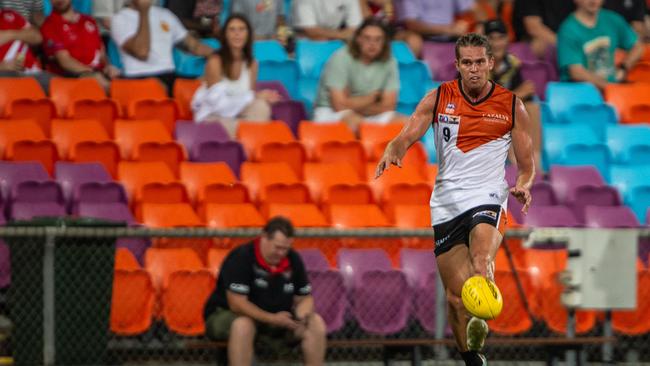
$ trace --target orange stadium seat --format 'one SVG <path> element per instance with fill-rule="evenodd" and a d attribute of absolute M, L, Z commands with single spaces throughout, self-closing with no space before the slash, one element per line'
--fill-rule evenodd
<path fill-rule="evenodd" d="M 418 141 L 411 146 L 407 151 L 401 162 L 402 166 L 409 165 L 415 165 L 419 167 L 424 170 L 427 170 L 428 159 L 425 147 L 423 143 Z M 377 158 L 372 162 L 378 162 L 379 158 L 381 158 L 388 143 L 388 141 L 383 142 L 375 145 L 375 151 L 374 156 Z"/>
<path fill-rule="evenodd" d="M 179 108 L 179 119 L 186 120 L 193 120 L 193 114 L 190 105 L 194 94 L 199 87 L 200 87 L 201 81 L 197 79 L 187 79 L 177 78 L 174 83 L 173 90 L 174 98 Z"/>
<path fill-rule="evenodd" d="M 324 124 L 307 121 L 302 121 L 299 126 L 298 132 L 299 138 L 307 150 L 309 158 L 313 160 L 317 154 L 320 145 L 325 142 L 332 141 L 346 142 L 355 141 L 355 137 L 354 133 L 347 124 L 341 122 L 337 123 L 328 123 Z"/>
<path fill-rule="evenodd" d="M 22 140 L 20 141 L 16 141 L 13 145 L 13 154 L 7 159 L 14 161 L 37 161 L 41 162 L 47 171 L 52 174 L 54 170 L 54 165 L 59 159 L 57 149 L 55 144 L 49 140 L 42 140 L 38 141 L 30 140 Z"/>
<path fill-rule="evenodd" d="M 131 200 L 135 201 L 139 200 L 141 193 L 141 188 L 146 184 L 155 182 L 166 183 L 175 182 L 176 180 L 172 171 L 164 162 L 133 162 L 121 161 L 118 166 L 118 175 L 119 179 L 124 186 Z"/>
<path fill-rule="evenodd" d="M 323 202 L 327 196 L 331 187 L 337 185 L 348 185 L 363 184 L 357 173 L 351 165 L 345 162 L 339 162 L 337 163 L 306 163 L 304 167 L 304 181 L 309 188 L 314 202 Z"/>
<path fill-rule="evenodd" d="M 380 159 L 384 148 L 387 143 L 399 134 L 403 126 L 403 123 L 391 123 L 380 125 L 380 124 L 364 122 L 359 125 L 359 133 L 360 139 L 366 149 L 367 157 L 372 161 L 376 161 Z"/>
<path fill-rule="evenodd" d="M 107 99 L 105 92 L 96 79 L 88 77 L 82 78 L 73 78 L 55 77 L 50 80 L 49 91 L 50 97 L 57 109 L 58 116 L 62 118 L 71 117 L 73 106 L 77 101 L 86 100 L 98 101 Z"/>
<path fill-rule="evenodd" d="M 524 333 L 531 329 L 533 323 L 526 308 L 522 295 L 519 291 L 513 272 L 507 271 L 496 270 L 494 274 L 495 282 L 499 288 L 504 299 L 508 299 L 504 303 L 502 313 L 494 320 L 488 321 L 491 330 L 497 334 L 506 335 L 516 335 Z M 524 295 L 530 290 L 531 284 L 527 273 L 520 273 L 519 281 L 524 289 Z"/>
<path fill-rule="evenodd" d="M 618 333 L 630 336 L 639 336 L 650 332 L 650 297 L 646 294 L 650 286 L 650 272 L 644 269 L 637 269 L 637 305 L 635 309 L 630 311 L 625 311 L 621 310 L 612 312 L 612 328 Z"/>
<path fill-rule="evenodd" d="M 561 295 L 563 291 L 563 286 L 556 281 L 551 281 L 551 285 L 546 288 L 541 298 L 542 318 L 549 329 L 557 333 L 565 334 L 567 329 L 568 314 L 567 309 L 561 302 Z M 575 312 L 575 328 L 576 334 L 583 334 L 592 330 L 596 322 L 596 311 L 579 310 Z"/>
<path fill-rule="evenodd" d="M 194 251 L 188 248 L 148 248 L 145 254 L 145 267 L 151 275 L 154 286 L 157 292 L 164 291 L 167 287 L 169 283 L 169 277 L 173 272 L 182 270 L 193 271 L 203 269 L 203 263 Z"/>
<path fill-rule="evenodd" d="M 529 295 L 531 310 L 535 316 L 541 316 L 542 310 L 539 299 L 544 296 L 546 290 L 557 282 L 555 277 L 557 273 L 564 270 L 566 266 L 568 255 L 567 251 L 562 249 L 547 250 L 543 249 L 526 249 L 523 256 L 523 264 L 514 254 L 513 258 L 517 270 L 529 273 L 531 282 L 532 293 Z"/>
<path fill-rule="evenodd" d="M 0 120 L 0 156 L 7 160 L 20 161 L 28 161 L 35 160 L 41 162 L 49 173 L 53 173 L 54 164 L 58 159 L 58 152 L 54 143 L 46 139 L 44 132 L 38 124 L 32 120 Z"/>
<path fill-rule="evenodd" d="M 404 165 L 400 168 L 396 166 L 392 166 L 383 172 L 382 176 L 377 179 L 375 179 L 376 164 L 370 163 L 366 165 L 368 180 L 369 184 L 373 190 L 377 202 L 387 203 L 390 198 L 390 188 L 399 184 L 407 184 L 416 185 L 421 183 L 427 185 L 427 177 L 425 176 L 420 168 L 414 165 Z"/>
<path fill-rule="evenodd" d="M 312 204 L 270 204 L 268 208 L 268 218 L 276 216 L 283 216 L 287 218 L 297 227 L 325 227 L 329 226 L 328 222 L 316 205 Z"/>
<path fill-rule="evenodd" d="M 114 100 L 106 99 L 103 100 L 77 100 L 72 106 L 70 110 L 70 117 L 76 119 L 95 119 L 99 121 L 105 129 L 109 136 L 114 137 L 114 123 L 119 114 L 117 105 Z"/>
<path fill-rule="evenodd" d="M 119 148 L 113 141 L 105 141 L 101 142 L 91 141 L 78 142 L 74 147 L 68 159 L 75 162 L 98 162 L 102 164 L 114 179 L 117 177 L 117 167 L 121 159 Z"/>
<path fill-rule="evenodd" d="M 429 183 L 397 183 L 389 186 L 383 193 L 383 202 L 382 207 L 387 216 L 391 219 L 396 216 L 395 210 L 395 206 L 400 205 L 419 205 L 424 202 L 428 202 L 431 196 L 432 189 Z"/>
<path fill-rule="evenodd" d="M 197 203 L 199 207 L 203 207 L 205 204 L 214 203 L 249 203 L 250 199 L 247 187 L 241 183 L 237 182 L 233 183 L 215 183 L 207 185 L 199 195 L 197 199 Z"/>
<path fill-rule="evenodd" d="M 141 268 L 137 260 L 133 254 L 129 249 L 125 248 L 116 248 L 115 255 L 115 262 L 114 267 L 117 271 L 118 269 L 122 270 L 133 270 Z"/>
<path fill-rule="evenodd" d="M 223 262 L 231 250 L 224 248 L 212 248 L 208 251 L 208 255 L 207 266 L 209 271 L 218 278 L 218 273 L 220 269 Z"/>
<path fill-rule="evenodd" d="M 305 150 L 303 145 L 295 140 L 291 142 L 272 142 L 263 144 L 258 151 L 257 161 L 262 162 L 284 162 L 288 164 L 299 178 L 303 176 L 303 166 L 307 159 Z"/>
<path fill-rule="evenodd" d="M 31 120 L 0 120 L 0 147 L 5 155 L 12 153 L 12 146 L 14 142 L 21 140 L 42 140 L 46 139 L 45 134 L 35 121 Z"/>
<path fill-rule="evenodd" d="M 44 92 L 36 80 L 32 78 L 0 78 L 0 116 L 8 117 L 14 119 L 34 119 L 43 130 L 44 133 L 49 136 L 50 128 L 49 124 L 52 117 L 57 113 L 53 103 L 47 98 Z"/>
<path fill-rule="evenodd" d="M 428 181 L 432 187 L 435 185 L 435 181 L 438 174 L 438 165 L 436 164 L 427 164 L 426 169 L 426 176 Z"/>
<path fill-rule="evenodd" d="M 641 83 L 650 81 L 650 61 L 641 61 L 634 66 L 629 72 L 627 76 L 627 81 L 634 83 L 639 82 Z"/>
<path fill-rule="evenodd" d="M 339 142 L 341 141 L 329 141 L 322 143 L 316 153 L 314 161 L 324 163 L 346 162 L 351 164 L 361 179 L 365 179 L 365 174 L 366 156 L 365 151 L 361 142 L 357 141 Z"/>
<path fill-rule="evenodd" d="M 205 221 L 209 227 L 218 228 L 243 227 L 262 227 L 266 223 L 262 216 L 257 210 L 253 204 L 247 203 L 241 203 L 239 204 L 207 204 L 205 208 Z"/>
<path fill-rule="evenodd" d="M 205 333 L 205 324 L 203 316 L 203 309 L 207 300 L 215 288 L 215 280 L 214 275 L 204 268 L 200 270 L 194 271 L 181 270 L 171 273 L 169 277 L 168 285 L 162 296 L 162 301 L 163 317 L 168 328 L 175 333 L 187 336 L 198 336 Z"/>
<path fill-rule="evenodd" d="M 88 120 L 72 120 L 54 119 L 52 122 L 52 139 L 58 147 L 59 151 L 59 155 L 63 158 L 69 158 L 77 144 L 83 141 L 93 141 L 97 142 L 110 141 L 109 135 L 99 121 L 90 119 Z"/>
<path fill-rule="evenodd" d="M 143 221 L 143 217 L 142 204 L 189 204 L 190 202 L 185 186 L 179 182 L 169 182 L 165 183 L 155 182 L 145 184 L 141 189 L 139 198 L 134 206 L 135 218 L 139 221 Z"/>
<path fill-rule="evenodd" d="M 110 311 L 110 328 L 112 332 L 119 335 L 128 336 L 137 335 L 145 332 L 150 327 L 152 320 L 155 302 L 155 294 L 152 282 L 151 277 L 147 271 L 142 269 L 124 270 L 126 269 L 116 269 L 114 273 L 112 296 Z"/>
<path fill-rule="evenodd" d="M 142 223 L 147 226 L 152 227 L 189 227 L 204 226 L 196 213 L 190 205 L 186 203 L 142 203 Z"/>
<path fill-rule="evenodd" d="M 375 227 L 386 227 L 390 226 L 390 223 L 381 211 L 378 206 L 370 204 L 366 205 L 356 205 L 334 204 L 330 206 L 330 221 L 332 226 L 336 228 L 352 228 Z"/>
<path fill-rule="evenodd" d="M 270 185 L 279 183 L 288 184 L 300 183 L 296 175 L 287 163 L 258 163 L 244 162 L 241 166 L 241 181 L 248 187 L 252 200 L 255 202 L 263 201 L 266 197 L 266 188 Z"/>
<path fill-rule="evenodd" d="M 398 204 L 393 207 L 394 213 L 394 226 L 400 228 L 407 228 L 411 229 L 420 228 L 431 228 L 430 207 L 426 204 Z M 431 240 L 427 239 L 427 241 L 431 246 Z"/>
<path fill-rule="evenodd" d="M 172 135 L 158 120 L 137 120 L 133 121 L 125 120 L 116 120 L 115 125 L 115 141 L 121 149 L 123 158 L 126 159 L 132 158 L 140 144 L 147 142 L 172 142 Z"/>
<path fill-rule="evenodd" d="M 271 121 L 267 123 L 260 123 L 240 121 L 237 131 L 237 140 L 241 142 L 245 149 L 250 161 L 269 162 L 285 162 L 289 164 L 299 178 L 302 176 L 302 166 L 306 159 L 306 155 L 304 147 L 300 143 L 296 141 L 290 129 L 284 122 L 278 121 Z"/>
<path fill-rule="evenodd" d="M 133 107 L 133 111 L 129 116 L 130 118 L 138 120 L 145 120 L 150 119 L 159 121 L 164 125 L 168 132 L 173 133 L 175 129 L 175 125 L 179 114 L 176 102 L 170 99 L 164 100 L 141 100 L 135 103 Z"/>
<path fill-rule="evenodd" d="M 614 106 L 619 111 L 621 123 L 630 123 L 647 122 L 649 121 L 636 120 L 631 113 L 633 106 L 638 105 L 646 105 L 650 104 L 650 84 L 646 83 L 620 84 L 611 83 L 606 86 L 604 93 L 605 100 Z"/>
<path fill-rule="evenodd" d="M 8 117 L 14 119 L 32 119 L 37 122 L 46 134 L 49 135 L 51 126 L 51 120 L 55 115 L 55 108 L 51 101 L 44 99 L 39 100 L 15 100 L 8 107 Z"/>
<path fill-rule="evenodd" d="M 136 103 L 142 100 L 167 100 L 167 94 L 163 85 L 160 81 L 154 78 L 147 78 L 145 79 L 116 79 L 111 81 L 110 92 L 111 96 L 117 103 L 120 109 L 120 115 L 123 117 L 134 117 L 135 107 Z"/>
<path fill-rule="evenodd" d="M 174 174 L 178 177 L 179 171 L 179 167 L 182 162 L 186 160 L 186 153 L 184 147 L 180 144 L 176 142 L 166 142 L 150 141 L 141 143 L 138 145 L 133 154 L 133 160 L 138 161 L 161 161 L 167 164 Z"/>
<path fill-rule="evenodd" d="M 213 162 L 209 163 L 199 162 L 182 162 L 180 165 L 180 179 L 185 185 L 192 200 L 196 202 L 199 196 L 204 194 L 204 190 L 208 185 L 221 183 L 226 184 L 237 183 L 237 179 L 228 165 L 223 162 Z"/>

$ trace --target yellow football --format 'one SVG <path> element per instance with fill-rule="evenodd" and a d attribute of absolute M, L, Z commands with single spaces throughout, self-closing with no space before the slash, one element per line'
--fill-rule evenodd
<path fill-rule="evenodd" d="M 496 318 L 501 313 L 503 305 L 503 300 L 500 292 L 495 283 L 485 277 L 476 275 L 466 280 L 463 286 L 461 295 L 463 303 L 468 312 L 475 317 L 487 320 Z"/>

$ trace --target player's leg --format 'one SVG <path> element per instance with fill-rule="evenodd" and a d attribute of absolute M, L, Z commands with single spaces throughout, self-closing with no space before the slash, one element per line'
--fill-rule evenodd
<path fill-rule="evenodd" d="M 317 313 L 310 316 L 304 335 L 303 333 L 302 346 L 304 358 L 304 364 L 308 366 L 319 366 L 324 364 L 324 360 L 326 347 L 326 326 L 324 320 Z"/>
<path fill-rule="evenodd" d="M 228 349 L 229 365 L 236 366 L 250 366 L 252 363 L 254 352 L 254 342 L 256 331 L 256 327 L 255 322 L 251 318 L 243 316 L 238 316 L 232 323 L 230 329 L 230 334 L 228 340 Z"/>

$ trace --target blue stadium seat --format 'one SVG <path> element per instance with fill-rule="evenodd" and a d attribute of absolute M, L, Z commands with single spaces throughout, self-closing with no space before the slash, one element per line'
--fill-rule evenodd
<path fill-rule="evenodd" d="M 392 54 L 396 59 L 399 63 L 411 63 L 417 61 L 416 57 L 414 55 L 408 46 L 404 41 L 392 41 L 391 44 Z"/>
<path fill-rule="evenodd" d="M 429 157 L 428 163 L 436 163 L 436 155 L 437 157 L 435 145 L 434 129 L 430 127 L 420 141 L 423 143 L 427 153 L 428 159 Z"/>
<path fill-rule="evenodd" d="M 569 120 L 575 118 L 570 113 L 570 108 L 575 105 L 582 104 L 596 105 L 604 103 L 602 96 L 595 86 L 589 83 L 567 82 L 548 82 L 546 89 L 546 100 L 558 121 Z"/>
<path fill-rule="evenodd" d="M 205 65 L 206 61 L 206 57 L 196 56 L 181 50 L 176 46 L 173 50 L 173 56 L 176 72 L 181 77 L 195 78 L 201 76 L 204 72 Z M 219 49 L 220 45 L 219 41 L 213 38 L 201 39 L 201 42 L 215 49 Z"/>
<path fill-rule="evenodd" d="M 111 64 L 121 70 L 123 70 L 123 66 L 117 45 L 115 43 L 112 39 L 110 37 L 107 43 L 107 57 L 108 57 Z"/>
<path fill-rule="evenodd" d="M 254 57 L 258 62 L 265 61 L 273 61 L 282 62 L 288 60 L 288 56 L 285 49 L 278 41 L 274 40 L 259 40 L 254 42 L 253 47 L 253 53 Z"/>
<path fill-rule="evenodd" d="M 618 123 L 618 118 L 615 110 L 611 105 L 603 104 L 594 105 L 582 104 L 571 106 L 568 114 L 572 117 L 569 119 L 565 119 L 560 123 L 581 123 L 587 125 L 594 131 L 601 142 L 604 142 L 606 137 L 606 128 L 610 125 L 614 125 Z"/>
<path fill-rule="evenodd" d="M 543 125 L 557 123 L 556 119 L 552 110 L 547 102 L 539 102 L 541 114 L 541 121 Z"/>
<path fill-rule="evenodd" d="M 609 162 L 609 151 L 606 145 L 601 143 L 594 131 L 585 124 L 570 124 L 568 125 L 550 125 L 544 126 L 543 133 L 544 160 L 546 170 L 551 164 L 568 165 L 595 165 L 605 178 L 609 172 L 608 168 Z"/>
<path fill-rule="evenodd" d="M 93 0 L 72 0 L 72 5 L 75 10 L 81 13 L 91 15 L 92 11 Z M 52 5 L 50 0 L 45 0 L 43 3 L 44 14 L 47 16 L 52 13 Z M 100 1 L 106 1 L 104 0 L 97 0 Z"/>
<path fill-rule="evenodd" d="M 633 189 L 630 195 L 630 199 L 625 202 L 630 207 L 637 217 L 639 221 L 643 223 L 647 221 L 648 208 L 650 208 L 650 182 L 645 182 L 649 185 L 640 186 Z"/>
<path fill-rule="evenodd" d="M 635 188 L 646 186 L 650 186 L 650 164 L 643 165 L 630 166 L 624 165 L 614 165 L 610 166 L 609 183 L 617 188 L 626 202 L 630 202 L 630 199 L 633 198 L 632 193 Z"/>
<path fill-rule="evenodd" d="M 326 41 L 314 41 L 306 39 L 299 39 L 296 43 L 295 57 L 300 67 L 301 77 L 308 77 L 318 79 L 326 63 L 334 52 L 345 44 L 340 40 Z"/>
<path fill-rule="evenodd" d="M 286 88 L 292 99 L 298 100 L 300 95 L 298 91 L 299 72 L 297 63 L 293 59 L 280 62 L 276 61 L 267 61 L 259 62 L 258 81 L 280 81 L 284 86 Z"/>
<path fill-rule="evenodd" d="M 232 9 L 231 2 L 233 0 L 223 0 L 221 8 L 220 19 L 220 24 L 222 27 L 225 23 L 225 22 L 230 15 L 231 7 Z"/>
<path fill-rule="evenodd" d="M 284 10 L 285 22 L 287 25 L 292 26 L 292 19 L 293 13 L 292 4 L 292 0 L 284 0 L 283 9 Z"/>
<path fill-rule="evenodd" d="M 620 125 L 608 126 L 606 132 L 606 141 L 612 155 L 613 162 L 620 164 L 638 165 L 650 162 L 650 125 L 641 124 L 635 125 Z"/>
<path fill-rule="evenodd" d="M 419 61 L 409 63 L 398 63 L 399 71 L 400 87 L 398 97 L 398 102 L 397 111 L 403 114 L 410 115 L 414 110 L 421 98 L 429 91 L 438 87 L 441 83 L 433 81 L 427 65 Z"/>

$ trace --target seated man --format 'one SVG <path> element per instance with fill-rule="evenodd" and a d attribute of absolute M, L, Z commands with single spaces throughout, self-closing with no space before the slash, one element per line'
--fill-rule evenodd
<path fill-rule="evenodd" d="M 646 28 L 645 22 L 645 18 L 647 11 L 646 0 L 628 0 L 624 1 L 616 0 L 605 0 L 603 7 L 606 9 L 611 10 L 623 16 L 636 32 L 642 42 L 646 41 L 649 35 Z"/>
<path fill-rule="evenodd" d="M 41 29 L 44 41 L 44 50 L 49 62 L 47 68 L 51 73 L 67 76 L 75 76 L 93 77 L 107 90 L 110 85 L 110 80 L 119 74 L 119 70 L 109 64 L 99 32 L 98 27 L 94 19 L 90 16 L 78 13 L 73 8 L 70 0 L 52 0 L 53 12 L 48 16 Z"/>
<path fill-rule="evenodd" d="M 577 6 L 576 11 L 565 20 L 560 27 L 558 34 L 558 58 L 561 80 L 590 82 L 603 91 L 607 83 L 625 81 L 627 72 L 633 67 L 643 54 L 643 46 L 633 29 L 620 15 L 605 9 L 601 9 L 603 0 L 575 0 Z M 619 48 L 628 51 L 621 65 L 614 65 L 614 59 L 615 51 Z"/>
<path fill-rule="evenodd" d="M 220 15 L 222 11 L 223 4 L 223 0 L 167 0 L 166 7 L 179 18 L 185 27 L 197 37 L 217 37 L 219 30 Z"/>
<path fill-rule="evenodd" d="M 513 12 L 513 20 L 515 31 L 519 40 L 529 42 L 534 53 L 541 58 L 549 52 L 554 52 L 557 42 L 557 32 L 560 25 L 569 14 L 574 11 L 575 7 L 573 0 L 515 0 Z"/>
<path fill-rule="evenodd" d="M 324 321 L 314 310 L 314 302 L 304 265 L 298 253 L 291 249 L 294 228 L 289 221 L 279 216 L 270 220 L 264 228 L 261 237 L 232 250 L 225 259 L 220 270 L 216 288 L 205 306 L 206 333 L 209 338 L 217 340 L 228 340 L 228 352 L 229 364 L 235 366 L 251 366 L 254 352 L 254 340 L 272 347 L 276 353 L 301 343 L 306 365 L 323 365 L 326 345 L 326 327 Z"/>
<path fill-rule="evenodd" d="M 30 50 L 30 46 L 35 46 L 41 44 L 42 38 L 40 33 L 37 28 L 31 26 L 18 12 L 8 9 L 0 9 L 0 70 L 3 75 L 13 76 L 17 76 L 22 73 L 34 73 L 41 70 L 37 60 Z"/>
<path fill-rule="evenodd" d="M 354 131 L 362 121 L 373 121 L 379 123 L 387 123 L 400 118 L 395 112 L 399 82 L 397 62 L 391 53 L 390 45 L 386 30 L 382 22 L 373 18 L 368 18 L 357 30 L 350 45 L 340 49 L 333 54 L 327 63 L 321 79 L 315 105 L 314 116 L 314 122 L 326 122 L 345 121 Z"/>
<path fill-rule="evenodd" d="M 213 50 L 189 34 L 178 18 L 167 9 L 152 5 L 152 0 L 127 0 L 128 6 L 124 8 L 113 17 L 111 27 L 111 36 L 120 50 L 120 56 L 124 67 L 123 76 L 130 78 L 158 77 L 164 84 L 171 91 L 175 78 L 175 67 L 172 55 L 174 44 L 181 43 L 194 55 L 205 56 L 212 54 Z"/>
<path fill-rule="evenodd" d="M 285 24 L 284 9 L 284 0 L 232 0 L 231 14 L 242 14 L 250 21 L 255 34 L 255 39 L 276 39 L 286 45 L 287 28 Z"/>
<path fill-rule="evenodd" d="M 294 1 L 293 10 L 293 25 L 299 36 L 305 36 L 314 40 L 331 40 L 338 39 L 345 40 L 350 39 L 356 29 L 362 21 L 361 10 L 359 0 L 301 0 Z"/>
<path fill-rule="evenodd" d="M 402 17 L 407 28 L 424 39 L 439 41 L 447 41 L 452 40 L 470 31 L 471 24 L 466 20 L 462 19 L 457 19 L 458 16 L 470 14 L 478 21 L 484 20 L 484 15 L 476 4 L 475 0 L 403 0 L 402 6 L 403 10 Z"/>

